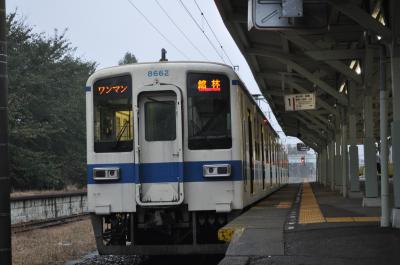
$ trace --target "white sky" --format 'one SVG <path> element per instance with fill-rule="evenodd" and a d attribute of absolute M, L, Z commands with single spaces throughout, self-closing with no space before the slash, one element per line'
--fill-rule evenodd
<path fill-rule="evenodd" d="M 181 34 L 169 20 L 154 0 L 130 0 L 181 52 L 177 50 L 155 31 L 129 2 L 128 0 L 71 0 L 67 1 L 55 0 L 6 0 L 7 13 L 17 10 L 18 14 L 25 17 L 27 24 L 34 26 L 35 32 L 43 32 L 47 35 L 54 35 L 54 29 L 61 31 L 67 29 L 66 36 L 77 49 L 76 55 L 99 63 L 98 69 L 116 65 L 127 51 L 132 52 L 140 62 L 153 61 L 159 61 L 162 47 L 167 50 L 167 57 L 170 61 L 181 60 L 187 60 L 182 53 L 186 55 L 189 60 L 205 60 L 223 62 L 209 43 L 206 38 L 186 12 L 178 0 L 157 0 L 161 5 L 196 46 L 207 58 L 203 57 Z M 239 66 L 238 74 L 252 94 L 260 94 L 259 89 L 245 60 L 223 23 L 213 0 L 196 0 L 233 64 Z M 201 15 L 193 0 L 182 0 L 215 46 L 219 46 Z M 271 123 L 277 132 L 282 131 L 275 118 L 267 113 L 267 117 L 271 117 Z M 289 137 L 285 142 L 292 143 L 298 142 L 297 138 Z M 223 54 L 222 50 L 218 49 L 219 54 L 230 64 L 228 59 Z M 262 108 L 268 113 L 269 105 L 263 104 Z"/>

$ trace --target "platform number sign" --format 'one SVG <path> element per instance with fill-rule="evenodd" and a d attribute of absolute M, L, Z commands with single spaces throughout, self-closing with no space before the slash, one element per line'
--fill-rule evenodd
<path fill-rule="evenodd" d="M 297 143 L 297 151 L 302 152 L 311 150 L 310 149 L 310 147 L 302 143 Z"/>
<path fill-rule="evenodd" d="M 286 95 L 284 96 L 285 110 L 288 111 L 308 110 L 312 110 L 316 108 L 315 103 L 315 94 L 313 93 L 309 93 L 305 94 L 292 94 Z"/>

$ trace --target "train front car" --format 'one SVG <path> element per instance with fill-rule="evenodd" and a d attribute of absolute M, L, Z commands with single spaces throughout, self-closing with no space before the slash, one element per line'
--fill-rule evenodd
<path fill-rule="evenodd" d="M 258 200 L 281 185 L 275 173 L 276 181 L 272 180 L 272 146 L 267 147 L 267 143 L 272 143 L 277 135 L 262 122 L 264 118 L 233 70 L 228 66 L 215 63 L 189 62 L 161 62 L 126 65 L 98 71 L 89 78 L 86 89 L 87 115 L 88 206 L 91 216 L 98 249 L 101 254 L 139 254 L 152 255 L 175 254 L 225 253 L 226 244 L 217 240 L 217 231 L 250 204 Z M 259 122 L 248 121 L 250 125 L 259 127 L 252 130 L 244 123 L 249 119 L 247 112 Z M 265 140 L 257 140 L 262 134 Z M 263 133 L 255 133 L 260 129 Z"/>

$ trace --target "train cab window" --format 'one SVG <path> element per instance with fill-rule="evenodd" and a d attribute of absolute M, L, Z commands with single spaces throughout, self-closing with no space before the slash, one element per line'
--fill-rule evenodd
<path fill-rule="evenodd" d="M 98 153 L 113 152 L 127 152 L 133 150 L 133 132 L 132 97 L 132 84 L 131 77 L 127 75 L 126 76 L 122 76 L 103 79 L 95 82 L 93 88 L 94 114 L 94 151 Z"/>
<path fill-rule="evenodd" d="M 162 101 L 156 102 L 145 102 L 145 137 L 146 141 L 170 141 L 176 139 L 176 110 L 174 101 Z"/>
<path fill-rule="evenodd" d="M 192 73 L 188 75 L 188 87 L 187 91 L 188 103 L 188 145 L 190 150 L 219 149 L 228 149 L 232 147 L 231 124 L 230 97 L 230 87 L 229 80 L 226 76 L 217 74 L 208 74 Z"/>

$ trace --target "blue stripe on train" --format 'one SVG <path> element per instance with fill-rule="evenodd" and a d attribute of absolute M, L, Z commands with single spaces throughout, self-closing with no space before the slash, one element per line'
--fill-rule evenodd
<path fill-rule="evenodd" d="M 173 163 L 149 163 L 137 165 L 133 163 L 117 164 L 93 164 L 87 165 L 87 176 L 88 184 L 102 183 L 104 182 L 97 182 L 93 180 L 93 168 L 112 167 L 119 167 L 121 176 L 120 180 L 107 182 L 108 183 L 144 183 L 167 182 L 175 182 L 178 180 L 179 172 L 179 167 L 183 165 L 183 182 L 200 182 L 215 181 L 238 180 L 242 180 L 242 162 L 238 159 L 233 161 L 205 161 L 195 162 Z M 231 164 L 231 177 L 211 178 L 203 178 L 203 165 L 207 165 L 214 164 Z M 140 172 L 140 181 L 139 179 L 136 172 Z"/>

